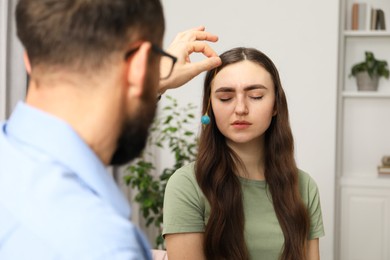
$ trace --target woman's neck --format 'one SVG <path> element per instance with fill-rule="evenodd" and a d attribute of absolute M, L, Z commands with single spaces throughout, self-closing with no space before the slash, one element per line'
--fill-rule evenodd
<path fill-rule="evenodd" d="M 254 142 L 242 144 L 227 142 L 227 144 L 238 156 L 242 163 L 242 168 L 238 163 L 238 175 L 245 178 L 257 180 L 265 180 L 264 173 L 264 154 L 263 141 L 258 142 Z"/>

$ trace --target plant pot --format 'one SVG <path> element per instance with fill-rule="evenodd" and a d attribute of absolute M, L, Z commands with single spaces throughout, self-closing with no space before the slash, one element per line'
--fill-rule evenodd
<path fill-rule="evenodd" d="M 379 76 L 377 75 L 375 73 L 371 79 L 370 75 L 367 73 L 369 72 L 363 71 L 365 72 L 360 72 L 356 74 L 356 79 L 357 87 L 359 91 L 377 91 L 378 87 L 379 80 Z"/>

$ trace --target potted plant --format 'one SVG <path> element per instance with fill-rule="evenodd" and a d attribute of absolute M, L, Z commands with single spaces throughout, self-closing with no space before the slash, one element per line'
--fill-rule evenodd
<path fill-rule="evenodd" d="M 366 50 L 365 55 L 365 61 L 357 63 L 352 66 L 350 76 L 354 76 L 356 79 L 358 90 L 369 91 L 375 91 L 378 89 L 379 77 L 383 77 L 387 79 L 389 78 L 389 71 L 387 61 L 383 60 L 377 60 L 372 52 Z"/>
<path fill-rule="evenodd" d="M 159 248 L 164 249 L 164 242 L 161 235 L 163 218 L 163 204 L 165 188 L 169 177 L 178 169 L 186 164 L 195 160 L 197 149 L 197 138 L 195 134 L 191 129 L 195 117 L 192 111 L 197 107 L 189 103 L 183 107 L 179 107 L 177 100 L 167 95 L 166 97 L 170 103 L 162 108 L 162 113 L 156 117 L 150 129 L 150 134 L 146 148 L 141 156 L 133 161 L 127 169 L 127 173 L 125 177 L 125 183 L 138 191 L 135 197 L 135 202 L 139 204 L 141 213 L 145 220 L 145 224 L 147 228 L 152 225 L 157 228 L 158 232 L 156 235 L 154 248 Z M 174 158 L 173 163 L 159 172 L 156 172 L 155 159 L 154 148 L 168 149 Z"/>

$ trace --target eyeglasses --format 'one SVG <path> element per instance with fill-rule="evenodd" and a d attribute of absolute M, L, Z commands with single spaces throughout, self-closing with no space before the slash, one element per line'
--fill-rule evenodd
<path fill-rule="evenodd" d="M 172 73 L 174 66 L 177 61 L 176 57 L 166 52 L 156 45 L 152 43 L 151 47 L 154 52 L 161 56 L 160 64 L 164 64 L 164 66 L 160 66 L 160 79 L 166 79 L 170 77 Z M 140 46 L 137 47 L 126 52 L 124 58 L 126 60 L 130 58 L 135 52 L 139 50 Z"/>

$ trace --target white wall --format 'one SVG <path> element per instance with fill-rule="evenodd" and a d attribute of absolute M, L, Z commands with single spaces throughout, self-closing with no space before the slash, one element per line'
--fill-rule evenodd
<path fill-rule="evenodd" d="M 17 0 L 0 0 L 0 120 L 5 119 L 11 112 L 18 101 L 24 98 L 26 90 L 26 73 L 23 61 L 23 48 L 16 35 L 16 29 L 14 12 Z"/>
<path fill-rule="evenodd" d="M 0 120 L 4 120 L 6 116 L 6 63 L 7 43 L 6 45 L 7 39 L 6 37 L 7 33 L 7 29 L 8 5 L 8 1 L 1 1 L 0 4 Z"/>
<path fill-rule="evenodd" d="M 165 47 L 173 39 L 177 32 L 200 25 L 205 25 L 207 29 L 220 37 L 220 41 L 212 45 L 218 53 L 237 46 L 255 47 L 269 55 L 279 69 L 289 104 L 292 127 L 296 143 L 296 155 L 299 167 L 309 173 L 317 181 L 320 191 L 326 236 L 320 240 L 321 252 L 321 259 L 328 260 L 333 259 L 335 182 L 335 145 L 337 70 L 339 6 L 339 0 L 316 1 L 310 0 L 291 1 L 287 0 L 270 1 L 262 0 L 251 0 L 235 1 L 231 0 L 219 1 L 199 0 L 195 2 L 167 0 L 162 0 L 165 10 L 167 29 L 165 39 Z M 181 103 L 191 102 L 200 106 L 204 74 L 180 89 L 168 92 L 168 94 L 179 99 Z M 170 159 L 161 155 L 160 161 L 163 162 Z"/>
<path fill-rule="evenodd" d="M 8 90 L 7 113 L 10 114 L 18 101 L 24 99 L 26 92 L 26 87 L 27 75 L 24 64 L 23 59 L 23 47 L 21 43 L 17 37 L 15 15 L 14 16 L 16 5 L 19 0 L 10 0 L 9 2 L 10 8 L 9 23 L 8 30 L 9 28 L 8 37 L 8 49 L 7 51 L 9 55 L 7 63 L 8 69 L 7 73 L 8 75 L 7 84 Z"/>

